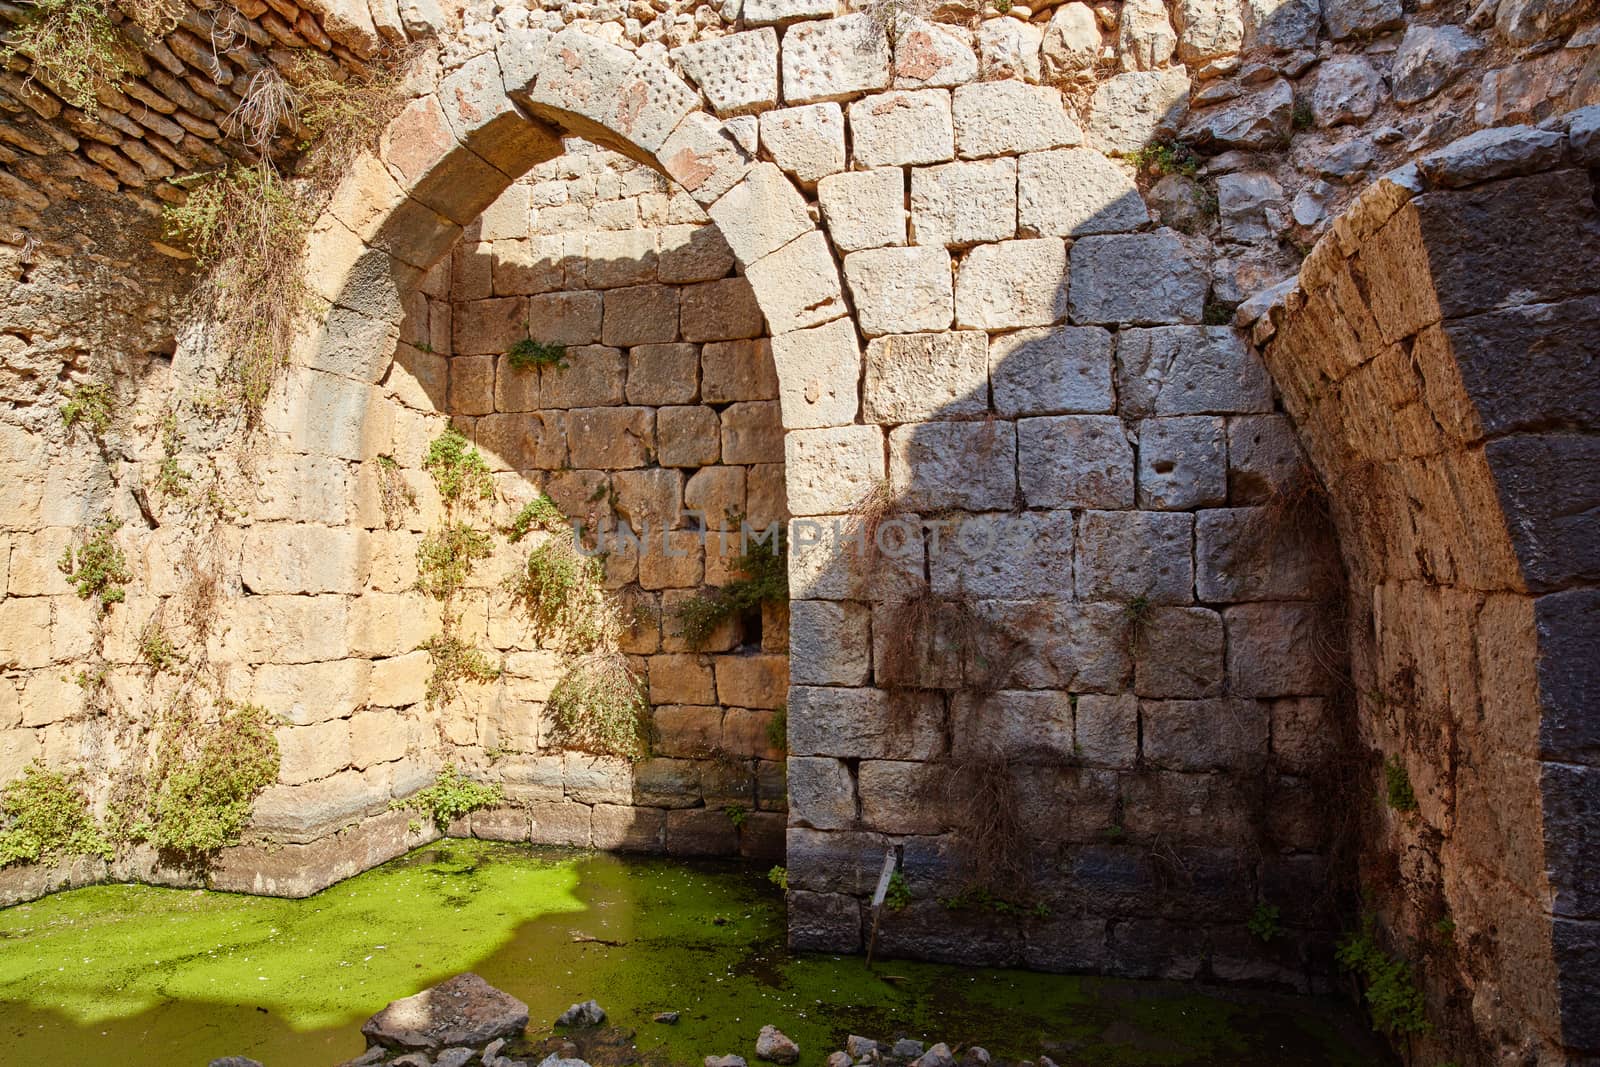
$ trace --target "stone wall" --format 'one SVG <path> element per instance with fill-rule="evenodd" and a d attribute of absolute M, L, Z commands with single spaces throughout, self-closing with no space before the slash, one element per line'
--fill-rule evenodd
<path fill-rule="evenodd" d="M 1590 701 L 1596 684 L 1592 665 L 1570 659 L 1570 649 L 1595 646 L 1600 549 L 1595 527 L 1596 412 L 1600 407 L 1593 311 L 1600 280 L 1600 214 L 1596 210 L 1596 115 L 1571 128 L 1495 130 L 1422 157 L 1416 168 L 1375 185 L 1308 258 L 1296 285 L 1258 326 L 1276 381 L 1325 481 L 1348 490 L 1334 495 L 1340 539 L 1351 577 L 1350 635 L 1362 748 L 1370 753 L 1363 792 L 1383 794 L 1383 761 L 1402 769 L 1416 796 L 1414 813 L 1376 804 L 1368 812 L 1361 884 L 1396 947 L 1417 962 L 1435 1012 L 1455 1022 L 1422 1043 L 1434 1058 L 1509 1059 L 1562 1046 L 1591 1051 L 1600 1040 L 1592 1008 L 1596 920 L 1592 868 L 1597 781 Z"/>
<path fill-rule="evenodd" d="M 781 855 L 784 799 L 782 748 L 770 739 L 787 694 L 787 616 L 782 605 L 767 605 L 757 617 L 729 619 L 698 648 L 686 643 L 679 614 L 685 603 L 735 579 L 742 522 L 756 532 L 783 526 L 786 515 L 776 377 L 761 312 L 719 233 L 689 197 L 673 193 L 658 172 L 576 139 L 559 159 L 536 167 L 493 203 L 452 254 L 448 309 L 432 308 L 450 322 L 448 412 L 483 451 L 513 505 L 540 491 L 588 532 L 590 549 L 605 552 L 606 586 L 631 624 L 622 641 L 652 705 L 652 758 L 635 766 L 616 801 L 636 804 L 626 843 L 683 852 L 739 851 L 764 854 Z M 565 660 L 508 651 L 527 681 L 513 685 L 501 699 L 538 703 L 566 671 Z M 504 354 L 517 340 L 564 345 L 567 366 L 514 370 Z M 534 736 L 499 735 L 481 745 L 536 750 L 551 748 L 546 724 Z M 507 605 L 491 597 L 485 603 L 491 634 L 509 625 Z M 461 722 L 462 739 L 476 745 L 470 724 Z M 624 524 L 638 543 L 618 534 Z"/>

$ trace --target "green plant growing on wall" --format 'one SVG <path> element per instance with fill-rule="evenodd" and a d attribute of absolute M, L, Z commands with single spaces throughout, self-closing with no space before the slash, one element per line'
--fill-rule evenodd
<path fill-rule="evenodd" d="M 484 684 L 497 680 L 503 671 L 485 652 L 455 633 L 448 615 L 446 630 L 425 641 L 419 648 L 429 653 L 434 668 L 426 688 L 425 695 L 428 708 L 436 708 L 454 699 L 459 694 L 459 683 L 465 681 Z"/>
<path fill-rule="evenodd" d="M 76 385 L 60 408 L 63 423 L 70 430 L 81 424 L 87 427 L 95 437 L 102 437 L 111 426 L 114 396 L 108 384 L 93 382 L 87 382 Z"/>
<path fill-rule="evenodd" d="M 1398 755 L 1391 755 L 1384 763 L 1385 785 L 1385 795 L 1388 806 L 1398 812 L 1407 813 L 1417 811 L 1418 802 L 1405 765 Z"/>
<path fill-rule="evenodd" d="M 891 874 L 884 898 L 884 904 L 892 911 L 902 911 L 913 901 L 913 895 L 902 871 L 897 868 Z"/>
<path fill-rule="evenodd" d="M 766 735 L 769 746 L 773 749 L 781 752 L 786 751 L 787 743 L 787 704 L 783 703 L 776 708 L 766 727 Z"/>
<path fill-rule="evenodd" d="M 287 364 L 297 318 L 310 306 L 310 292 L 301 274 L 301 253 L 312 222 L 311 206 L 264 160 L 255 166 L 239 164 L 178 180 L 189 186 L 184 204 L 167 206 L 163 216 L 168 236 L 189 248 L 207 272 L 199 296 L 209 318 L 212 342 L 226 355 L 225 383 L 232 397 L 241 402 L 248 422 L 256 419 L 281 367 Z"/>
<path fill-rule="evenodd" d="M 392 455 L 380 454 L 374 460 L 380 508 L 384 515 L 386 529 L 395 529 L 400 526 L 407 511 L 414 508 L 417 504 L 415 493 L 405 481 L 399 463 Z"/>
<path fill-rule="evenodd" d="M 122 524 L 119 520 L 109 519 L 101 523 L 76 549 L 68 547 L 58 561 L 58 568 L 75 588 L 80 599 L 98 598 L 103 613 L 112 604 L 122 602 L 126 597 L 125 584 L 133 579 L 128 572 L 125 555 L 112 539 Z"/>
<path fill-rule="evenodd" d="M 503 791 L 499 785 L 483 785 L 463 776 L 453 764 L 446 764 L 433 784 L 402 800 L 393 801 L 390 806 L 393 810 L 415 810 L 430 818 L 441 832 L 446 831 L 452 821 L 480 809 L 501 803 L 504 799 Z"/>
<path fill-rule="evenodd" d="M 1280 911 L 1278 907 L 1262 903 L 1257 905 L 1247 923 L 1247 927 L 1254 936 L 1265 943 L 1270 943 L 1282 935 L 1282 928 L 1280 922 Z"/>
<path fill-rule="evenodd" d="M 581 655 L 551 690 L 546 709 L 553 721 L 553 736 L 560 747 L 636 760 L 649 755 L 647 724 L 648 709 L 642 686 L 629 667 L 625 656 L 613 648 L 601 647 Z"/>
<path fill-rule="evenodd" d="M 112 857 L 112 847 L 94 821 L 86 796 L 63 775 L 30 763 L 23 770 L 22 776 L 7 784 L 0 792 L 0 868 L 15 863 L 34 863 L 69 856 L 97 856 L 108 859 Z"/>
<path fill-rule="evenodd" d="M 1139 171 L 1153 178 L 1174 175 L 1192 178 L 1197 174 L 1202 158 L 1185 142 L 1174 140 L 1156 142 L 1128 154 L 1127 159 Z"/>
<path fill-rule="evenodd" d="M 510 543 L 517 543 L 536 530 L 557 534 L 569 531 L 567 520 L 549 497 L 541 493 L 521 507 L 509 524 L 500 529 Z"/>
<path fill-rule="evenodd" d="M 477 501 L 489 499 L 493 494 L 493 480 L 487 465 L 480 454 L 455 427 L 450 427 L 431 443 L 422 463 L 423 468 L 432 476 L 441 498 L 450 507 L 462 502 L 471 507 Z"/>
<path fill-rule="evenodd" d="M 506 352 L 506 359 L 511 368 L 522 371 L 544 367 L 552 367 L 565 370 L 568 366 L 566 358 L 567 350 L 563 345 L 537 342 L 530 338 L 524 338 L 514 343 Z"/>
<path fill-rule="evenodd" d="M 1138 595 L 1124 605 L 1124 617 L 1127 624 L 1127 645 L 1130 655 L 1136 653 L 1141 646 L 1153 616 L 1153 606 L 1146 595 Z"/>
<path fill-rule="evenodd" d="M 97 92 L 123 84 L 138 66 L 138 52 L 117 28 L 106 0 L 36 0 L 24 21 L 10 31 L 10 43 L 0 54 L 0 59 L 8 60 L 19 55 L 32 61 L 32 72 L 67 103 L 93 115 L 98 110 Z"/>
<path fill-rule="evenodd" d="M 155 488 L 166 497 L 181 497 L 187 495 L 187 484 L 193 476 L 180 466 L 178 459 L 184 440 L 175 416 L 170 415 L 163 421 L 162 434 L 163 456 L 155 478 Z"/>
<path fill-rule="evenodd" d="M 781 547 L 763 539 L 751 542 L 735 561 L 733 569 L 741 576 L 712 592 L 685 600 L 677 609 L 684 640 L 693 649 L 703 649 L 718 627 L 731 618 L 736 618 L 762 605 L 787 603 L 789 596 L 786 560 Z"/>
<path fill-rule="evenodd" d="M 788 888 L 787 868 L 781 865 L 772 867 L 767 874 L 767 880 L 781 890 L 786 892 Z"/>
<path fill-rule="evenodd" d="M 182 662 L 183 658 L 175 643 L 159 621 L 153 619 L 141 629 L 137 642 L 140 660 L 157 673 L 167 671 Z"/>
<path fill-rule="evenodd" d="M 1365 985 L 1365 998 L 1372 1016 L 1374 1029 L 1393 1038 L 1429 1032 L 1432 1028 L 1425 1015 L 1425 1004 L 1421 991 L 1416 985 L 1410 964 L 1404 960 L 1387 954 L 1377 942 L 1374 919 L 1370 916 L 1364 916 L 1361 931 L 1348 933 L 1337 946 L 1336 958 L 1342 968 L 1355 974 Z"/>
<path fill-rule="evenodd" d="M 748 820 L 749 812 L 742 804 L 732 804 L 724 806 L 724 812 L 736 830 L 742 829 Z"/>
<path fill-rule="evenodd" d="M 563 533 L 550 538 L 530 551 L 521 569 L 506 579 L 505 589 L 530 620 L 541 638 L 552 639 L 580 652 L 593 649 L 607 639 L 615 628 L 612 609 L 603 589 L 604 569 L 599 557 L 585 557 L 578 552 L 569 535 Z"/>
<path fill-rule="evenodd" d="M 489 534 L 465 522 L 448 522 L 424 535 L 419 543 L 416 555 L 418 570 L 417 589 L 438 600 L 447 601 L 461 589 L 473 571 L 476 561 L 489 558 L 492 554 L 492 541 Z"/>
<path fill-rule="evenodd" d="M 158 848 L 197 857 L 240 842 L 257 796 L 277 779 L 280 762 L 279 746 L 273 732 L 275 718 L 259 705 L 222 702 L 215 722 L 204 722 L 191 704 L 178 707 L 164 724 L 156 752 L 147 819 L 137 834 Z"/>

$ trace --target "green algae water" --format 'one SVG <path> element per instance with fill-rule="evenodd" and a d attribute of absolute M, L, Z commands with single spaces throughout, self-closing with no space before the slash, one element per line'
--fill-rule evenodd
<path fill-rule="evenodd" d="M 447 840 L 299 901 L 139 886 L 97 886 L 0 911 L 0 1064 L 113 1062 L 122 1067 L 203 1065 L 212 1057 L 242 1053 L 273 1067 L 328 1067 L 363 1051 L 359 1024 L 385 1004 L 468 969 L 528 1003 L 535 1038 L 571 1003 L 594 996 L 614 1023 L 634 1030 L 638 1053 L 623 1047 L 621 1061 L 698 1065 L 704 1055 L 737 1052 L 749 1057 L 759 1026 L 772 1022 L 800 1043 L 804 1062 L 818 1063 L 850 1033 L 982 1044 L 1000 1056 L 1032 1057 L 1047 1049 L 1060 1064 L 1369 1064 L 1384 1059 L 1342 1006 L 1303 998 L 1220 994 L 1191 987 L 888 961 L 870 973 L 859 958 L 789 954 L 784 948 L 782 894 L 746 865 L 621 857 L 473 841 Z M 675 1027 L 651 1022 L 655 1012 L 681 1011 Z"/>

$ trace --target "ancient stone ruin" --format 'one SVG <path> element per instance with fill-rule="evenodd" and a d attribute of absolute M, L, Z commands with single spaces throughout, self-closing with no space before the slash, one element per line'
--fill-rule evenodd
<path fill-rule="evenodd" d="M 1001 0 L 649 0 L 487 5 L 405 0 L 58 0 L 0 5 L 8 49 L 0 79 L 0 333 L 5 467 L 0 495 L 0 905 L 109 879 L 302 897 L 445 835 L 687 856 L 740 855 L 784 866 L 793 947 L 864 952 L 886 854 L 910 903 L 880 918 L 877 953 L 1055 971 L 1336 990 L 1388 981 L 1400 1000 L 1373 1011 L 1408 1063 L 1578 1063 L 1600 1056 L 1600 674 L 1600 7 L 1589 0 L 1110 0 L 1029 5 Z M 97 30 L 77 45 L 50 31 L 69 6 Z"/>

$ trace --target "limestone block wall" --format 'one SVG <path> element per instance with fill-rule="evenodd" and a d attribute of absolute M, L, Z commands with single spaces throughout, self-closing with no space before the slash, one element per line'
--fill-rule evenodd
<path fill-rule="evenodd" d="M 1422 1041 L 1422 1056 L 1458 1058 L 1576 1057 L 1595 1048 L 1593 850 L 1596 780 L 1592 713 L 1595 679 L 1589 656 L 1571 659 L 1571 650 L 1596 644 L 1595 414 L 1600 393 L 1592 312 L 1600 253 L 1592 112 L 1546 132 L 1523 127 L 1484 134 L 1422 157 L 1416 168 L 1375 185 L 1307 259 L 1296 285 L 1257 327 L 1285 401 L 1325 479 L 1350 491 L 1335 495 L 1335 511 L 1351 582 L 1350 635 L 1367 792 L 1382 796 L 1385 759 L 1414 788 L 1416 811 L 1371 804 L 1362 867 L 1367 904 L 1381 914 L 1394 944 L 1417 962 L 1433 1009 L 1456 1022 Z"/>
<path fill-rule="evenodd" d="M 786 516 L 776 375 L 761 313 L 726 244 L 700 208 L 656 172 L 613 152 L 573 139 L 559 159 L 535 167 L 488 208 L 451 255 L 448 304 L 429 311 L 450 316 L 447 407 L 455 425 L 476 440 L 514 502 L 541 491 L 585 531 L 590 549 L 605 552 L 606 586 L 631 624 L 621 642 L 649 696 L 652 758 L 632 768 L 619 800 L 639 806 L 627 838 L 677 852 L 740 851 L 781 854 L 784 800 L 780 710 L 787 702 L 787 617 L 783 604 L 768 604 L 756 617 L 729 620 L 697 648 L 685 641 L 679 614 L 685 603 L 735 579 L 742 523 L 757 532 L 783 528 Z M 540 701 L 568 668 L 558 657 L 513 654 L 527 680 L 512 687 L 505 699 Z M 565 347 L 565 367 L 513 369 L 505 350 L 524 338 Z M 507 608 L 490 600 L 490 631 L 505 630 Z"/>

